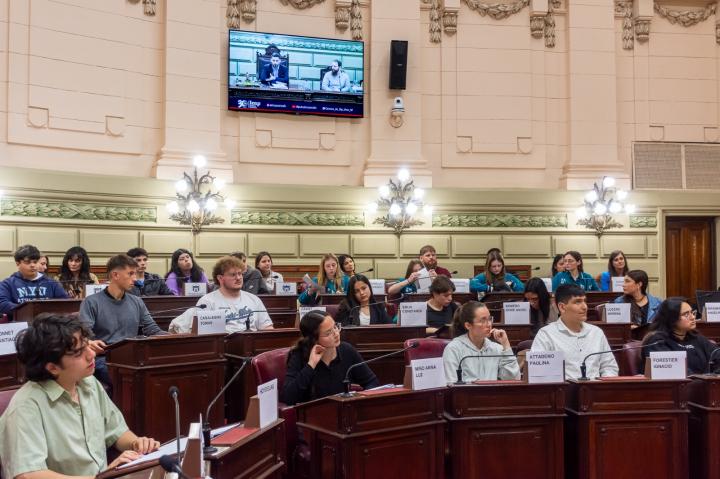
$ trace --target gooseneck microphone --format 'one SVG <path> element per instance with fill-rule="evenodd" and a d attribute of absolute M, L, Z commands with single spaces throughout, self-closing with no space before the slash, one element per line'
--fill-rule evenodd
<path fill-rule="evenodd" d="M 374 268 L 370 268 L 366 270 L 358 273 L 353 274 L 356 276 L 363 275 L 370 272 L 374 272 Z"/>
<path fill-rule="evenodd" d="M 179 475 L 183 479 L 190 479 L 182 470 L 177 460 L 168 455 L 164 455 L 159 458 L 159 463 L 162 468 L 167 472 L 175 473 Z"/>
<path fill-rule="evenodd" d="M 458 385 L 467 384 L 462 378 L 462 364 L 465 359 L 476 358 L 507 358 L 512 357 L 516 359 L 515 354 L 508 354 L 504 355 L 470 355 L 462 357 L 458 365 L 456 372 L 457 376 L 457 380 L 454 384 Z"/>
<path fill-rule="evenodd" d="M 251 358 L 243 358 L 242 364 L 240 367 L 220 391 L 212 400 L 207 407 L 205 416 L 204 416 L 202 428 L 204 446 L 203 453 L 206 454 L 211 454 L 217 451 L 217 449 L 211 445 L 211 428 L 209 418 L 210 412 L 212 407 L 228 388 L 239 376 L 246 366 L 251 360 Z"/>
<path fill-rule="evenodd" d="M 178 398 L 179 394 L 179 389 L 175 386 L 171 386 L 168 391 L 170 397 L 174 400 L 175 408 L 175 419 L 176 439 L 177 457 L 180 458 L 180 427 L 179 406 L 179 402 Z"/>
<path fill-rule="evenodd" d="M 583 360 L 580 366 L 581 376 L 578 380 L 583 381 L 587 381 L 591 379 L 586 376 L 587 369 L 586 362 L 589 357 L 596 355 L 600 355 L 610 353 L 619 352 L 624 350 L 635 349 L 641 349 L 647 347 L 654 346 L 664 341 L 661 340 L 650 343 L 637 346 L 618 348 L 605 351 L 601 351 L 588 354 Z"/>
<path fill-rule="evenodd" d="M 393 299 L 389 299 L 385 301 L 379 301 L 371 303 L 368 303 L 367 306 L 382 305 L 388 303 L 403 301 L 401 300 L 404 299 L 404 293 L 401 293 L 399 297 Z M 351 312 L 362 307 L 362 305 L 356 305 L 351 308 L 350 311 Z"/>
<path fill-rule="evenodd" d="M 198 304 L 200 305 L 195 305 L 188 307 L 181 307 L 164 310 L 154 311 L 150 311 L 150 314 L 153 315 L 161 314 L 170 313 L 181 311 L 184 312 L 190 309 L 194 308 L 201 309 L 205 309 L 207 308 L 207 304 Z"/>
<path fill-rule="evenodd" d="M 391 356 L 402 353 L 410 349 L 416 348 L 420 345 L 418 341 L 413 341 L 409 346 L 400 350 L 395 351 L 367 360 L 351 365 L 348 369 L 344 378 L 343 383 L 345 391 L 339 395 L 342 397 L 351 397 L 352 395 L 350 392 L 351 383 L 349 377 L 351 372 L 354 368 L 364 364 L 368 364 L 375 361 Z"/>

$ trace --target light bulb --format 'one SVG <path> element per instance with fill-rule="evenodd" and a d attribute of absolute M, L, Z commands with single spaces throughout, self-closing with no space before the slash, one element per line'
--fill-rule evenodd
<path fill-rule="evenodd" d="M 615 186 L 616 182 L 615 178 L 607 176 L 609 177 L 603 177 L 603 187 L 606 188 L 610 188 L 614 186 Z"/>
<path fill-rule="evenodd" d="M 201 155 L 195 155 L 193 158 L 193 162 L 194 166 L 198 168 L 202 168 L 206 166 L 207 162 L 205 156 Z"/>
<path fill-rule="evenodd" d="M 398 171 L 398 179 L 402 182 L 408 181 L 410 177 L 410 173 L 408 169 L 404 168 L 403 168 Z"/>
<path fill-rule="evenodd" d="M 609 209 L 610 213 L 615 214 L 616 214 L 622 211 L 622 206 L 620 203 L 616 202 L 612 202 L 610 205 Z"/>
<path fill-rule="evenodd" d="M 590 203 L 592 203 L 598 199 L 598 196 L 597 191 L 593 190 L 589 191 L 585 196 L 585 200 Z"/>
<path fill-rule="evenodd" d="M 226 185 L 226 183 L 224 179 L 220 178 L 216 178 L 213 180 L 213 184 L 218 190 L 222 190 Z"/>
<path fill-rule="evenodd" d="M 227 210 L 230 210 L 235 207 L 236 203 L 234 200 L 228 198 L 224 200 L 224 205 Z"/>
<path fill-rule="evenodd" d="M 414 215 L 417 212 L 418 206 L 414 203 L 411 202 L 407 204 L 405 209 L 406 213 L 410 215 Z"/>
<path fill-rule="evenodd" d="M 198 203 L 193 199 L 187 204 L 187 208 L 190 213 L 195 213 L 199 211 L 200 207 Z"/>
<path fill-rule="evenodd" d="M 581 207 L 577 209 L 575 213 L 577 218 L 580 219 L 584 219 L 588 217 L 588 212 L 586 208 L 585 207 Z"/>
<path fill-rule="evenodd" d="M 386 198 L 389 197 L 390 193 L 390 189 L 388 185 L 381 185 L 379 188 L 379 193 L 382 198 Z"/>
<path fill-rule="evenodd" d="M 374 213 L 377 211 L 378 207 L 377 203 L 373 202 L 372 202 L 367 205 L 366 206 L 366 211 L 370 213 Z"/>
<path fill-rule="evenodd" d="M 626 199 L 628 195 L 628 192 L 624 190 L 618 190 L 616 193 L 616 198 L 621 201 Z"/>
<path fill-rule="evenodd" d="M 413 194 L 413 196 L 414 198 L 419 200 L 423 198 L 425 194 L 425 190 L 421 188 L 415 188 Z"/>
<path fill-rule="evenodd" d="M 400 206 L 396 203 L 394 203 L 390 206 L 389 210 L 389 214 L 395 216 L 396 216 L 400 214 L 402 210 Z"/>
<path fill-rule="evenodd" d="M 169 202 L 166 206 L 167 211 L 172 215 L 177 214 L 179 211 L 179 206 L 177 202 L 175 201 L 171 201 L 173 202 Z"/>
<path fill-rule="evenodd" d="M 182 179 L 175 182 L 175 188 L 178 193 L 184 193 L 187 191 L 188 187 L 187 181 L 184 179 Z"/>
<path fill-rule="evenodd" d="M 433 210 L 433 206 L 431 205 L 424 205 L 423 210 L 423 214 L 428 216 L 432 214 Z"/>
<path fill-rule="evenodd" d="M 626 205 L 625 206 L 625 210 L 627 214 L 631 214 L 635 212 L 636 210 L 636 205 L 632 204 L 628 204 Z"/>
<path fill-rule="evenodd" d="M 607 210 L 607 207 L 602 203 L 598 203 L 594 208 L 593 212 L 597 215 L 602 215 L 606 214 Z"/>
<path fill-rule="evenodd" d="M 205 209 L 208 211 L 214 211 L 217 209 L 218 205 L 215 199 L 213 198 L 208 198 L 206 202 L 205 203 Z"/>

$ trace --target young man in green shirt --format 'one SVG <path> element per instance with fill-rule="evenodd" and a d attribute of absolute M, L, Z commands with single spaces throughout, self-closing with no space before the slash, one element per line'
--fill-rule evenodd
<path fill-rule="evenodd" d="M 24 364 L 28 381 L 17 391 L 0 420 L 0 459 L 4 479 L 61 479 L 69 477 L 93 477 L 103 471 L 131 461 L 158 448 L 160 444 L 152 438 L 139 437 L 129 430 L 120 412 L 94 377 L 95 354 L 89 346 L 91 332 L 77 317 L 49 315 L 39 315 L 32 324 L 18 335 L 16 342 L 18 359 Z M 107 467 L 106 448 L 113 446 L 123 453 Z"/>

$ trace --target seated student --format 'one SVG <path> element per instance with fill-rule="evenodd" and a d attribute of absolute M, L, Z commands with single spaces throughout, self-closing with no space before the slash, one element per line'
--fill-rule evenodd
<path fill-rule="evenodd" d="M 681 298 L 671 297 L 662 302 L 648 333 L 643 340 L 643 344 L 648 345 L 657 341 L 662 341 L 658 344 L 642 348 L 641 353 L 642 359 L 641 368 L 644 372 L 645 361 L 650 352 L 665 351 L 687 351 L 687 360 L 688 374 L 703 374 L 709 372 L 716 372 L 720 363 L 720 352 L 713 355 L 715 366 L 713 371 L 709 370 L 710 355 L 718 347 L 701 334 L 696 331 L 696 316 L 690 305 Z"/>
<path fill-rule="evenodd" d="M 24 366 L 27 382 L 16 392 L 0 420 L 0 456 L 2 460 L 2 476 L 7 479 L 47 479 L 69 477 L 88 478 L 136 459 L 142 455 L 158 449 L 160 443 L 150 438 L 137 436 L 129 430 L 121 413 L 94 377 L 95 352 L 88 346 L 91 331 L 74 316 L 42 314 L 16 337 L 17 357 Z M 123 453 L 108 466 L 106 448 L 113 446 Z"/>
<path fill-rule="evenodd" d="M 363 275 L 354 275 L 349 282 L 346 298 L 341 302 L 335 320 L 343 326 L 365 326 L 373 324 L 392 324 L 392 320 L 388 315 L 384 303 L 378 302 L 375 298 L 368 278 Z"/>
<path fill-rule="evenodd" d="M 607 271 L 604 271 L 600 276 L 600 287 L 602 291 L 612 291 L 611 277 L 625 277 L 629 269 L 629 268 L 623 252 L 620 250 L 616 250 L 611 253 L 608 262 Z"/>
<path fill-rule="evenodd" d="M 54 278 L 59 282 L 70 298 L 81 299 L 85 297 L 87 284 L 100 284 L 97 276 L 90 271 L 90 259 L 85 249 L 79 246 L 68 249 L 64 256 L 60 269 L 60 274 Z"/>
<path fill-rule="evenodd" d="M 462 380 L 469 382 L 480 380 L 507 380 L 520 379 L 520 370 L 505 330 L 492 328 L 492 317 L 485 304 L 475 301 L 470 301 L 461 306 L 453 316 L 452 333 L 454 338 L 445 348 L 443 354 L 443 360 L 446 379 L 450 384 L 456 382 L 458 365 L 465 356 L 494 355 L 507 355 L 507 358 L 492 357 L 484 359 L 478 358 L 469 358 L 462 362 Z"/>
<path fill-rule="evenodd" d="M 614 303 L 631 303 L 631 328 L 636 328 L 652 322 L 654 319 L 662 300 L 647 293 L 648 282 L 649 280 L 646 272 L 641 270 L 631 270 L 625 276 L 623 286 L 623 295 L 615 299 Z"/>
<path fill-rule="evenodd" d="M 345 292 L 342 276 L 338 270 L 338 258 L 333 254 L 325 254 L 321 260 L 317 277 L 312 278 L 313 284 L 305 289 L 297 300 L 302 304 L 316 304 L 318 300 L 317 296 L 320 289 L 323 289 L 325 294 L 336 294 Z"/>
<path fill-rule="evenodd" d="M 530 303 L 530 339 L 534 338 L 539 330 L 549 323 L 556 321 L 558 317 L 558 313 L 556 305 L 552 302 L 551 297 L 547 289 L 544 281 L 540 278 L 534 277 L 529 280 L 525 286 L 524 295 L 524 300 Z"/>
<path fill-rule="evenodd" d="M 580 367 L 585 357 L 590 353 L 611 350 L 602 328 L 586 323 L 587 315 L 586 293 L 582 288 L 574 284 L 562 284 L 555 293 L 555 298 L 560 314 L 560 319 L 542 328 L 535 337 L 532 346 L 532 351 L 563 351 L 565 358 L 565 373 L 566 379 L 577 379 L 581 377 Z M 587 377 L 593 379 L 598 377 L 617 376 L 619 370 L 615 359 L 612 353 L 593 355 L 586 361 L 587 371 Z"/>
<path fill-rule="evenodd" d="M 140 328 L 145 336 L 165 334 L 152 318 L 143 301 L 138 297 L 128 293 L 135 283 L 137 266 L 136 261 L 124 254 L 111 257 L 107 263 L 108 286 L 101 292 L 86 297 L 80 305 L 79 317 L 85 325 L 93 331 L 94 339 L 90 341 L 90 346 L 98 356 L 95 361 L 95 376 L 110 389 L 110 396 L 112 386 L 108 370 L 106 365 L 105 348 L 109 345 L 137 335 Z"/>
<path fill-rule="evenodd" d="M 417 293 L 417 286 L 416 282 L 420 274 L 420 270 L 424 267 L 422 262 L 418 259 L 413 259 L 409 261 L 405 276 L 399 279 L 388 287 L 388 295 L 409 294 Z"/>
<path fill-rule="evenodd" d="M 41 254 L 40 258 L 38 261 L 37 268 L 37 272 L 39 273 L 46 274 L 47 270 L 50 265 L 50 261 L 48 256 L 43 254 Z"/>
<path fill-rule="evenodd" d="M 339 393 L 344 391 L 343 381 L 350 367 L 364 360 L 351 344 L 340 341 L 340 324 L 336 323 L 331 316 L 316 310 L 306 314 L 300 321 L 300 330 L 302 337 L 288 355 L 286 377 L 280 397 L 281 401 L 289 405 L 308 401 Z M 350 374 L 350 381 L 367 389 L 380 385 L 375 375 L 366 364 L 354 367 Z"/>
<path fill-rule="evenodd" d="M 266 285 L 266 288 L 271 294 L 275 292 L 275 284 L 284 281 L 283 276 L 279 273 L 272 271 L 273 262 L 271 254 L 266 251 L 261 251 L 256 255 L 255 262 L 255 269 L 259 271 Z"/>
<path fill-rule="evenodd" d="M 551 273 L 550 278 L 554 278 L 556 274 L 565 270 L 565 262 L 563 254 L 558 254 L 554 257 L 551 268 Z"/>
<path fill-rule="evenodd" d="M 184 296 L 184 285 L 189 282 L 196 283 L 203 283 L 208 284 L 208 291 L 211 289 L 206 275 L 201 267 L 197 265 L 191 252 L 185 249 L 178 249 L 172 254 L 170 271 L 165 275 L 165 281 L 168 287 L 175 295 Z"/>
<path fill-rule="evenodd" d="M 485 272 L 479 274 L 470 280 L 470 288 L 471 292 L 511 291 L 515 292 L 519 292 L 523 291 L 524 287 L 523 283 L 514 275 L 506 271 L 504 260 L 503 256 L 498 252 L 493 251 L 488 254 L 485 266 Z"/>
<path fill-rule="evenodd" d="M 139 247 L 128 250 L 127 255 L 135 260 L 137 266 L 135 283 L 132 288 L 128 292 L 137 296 L 175 295 L 175 293 L 169 289 L 165 282 L 159 275 L 147 272 L 148 254 L 146 250 Z"/>
<path fill-rule="evenodd" d="M 427 331 L 430 335 L 434 333 L 443 326 L 451 324 L 455 313 L 459 307 L 452 299 L 452 294 L 455 290 L 455 285 L 450 279 L 444 276 L 438 276 L 432 282 L 429 289 L 431 296 L 427 303 L 427 309 L 426 313 L 427 321 Z"/>
<path fill-rule="evenodd" d="M 247 263 L 247 256 L 242 252 L 234 252 L 229 255 L 240 260 L 242 267 L 243 283 L 242 290 L 254 294 L 269 294 L 270 292 L 267 288 L 265 282 L 262 277 L 261 273 L 257 270 L 248 266 Z"/>
<path fill-rule="evenodd" d="M 58 298 L 67 298 L 68 296 L 59 283 L 43 274 L 37 272 L 37 266 L 41 253 L 34 245 L 23 245 L 15 251 L 14 257 L 18 271 L 0 283 L 0 314 L 11 314 L 20 304 L 29 301 Z"/>
<path fill-rule="evenodd" d="M 229 333 L 248 330 L 253 331 L 273 329 L 273 323 L 262 301 L 255 295 L 243 290 L 244 280 L 242 270 L 242 263 L 236 256 L 224 256 L 217 260 L 212 272 L 213 278 L 218 289 L 201 297 L 196 305 L 206 305 L 206 311 L 213 310 L 223 311 L 225 319 L 225 330 Z M 171 333 L 189 333 L 192 328 L 192 320 L 195 313 L 192 308 L 172 321 L 169 328 Z"/>
<path fill-rule="evenodd" d="M 583 271 L 583 263 L 581 254 L 576 251 L 568 251 L 564 256 L 564 261 L 565 271 L 560 272 L 552 278 L 552 283 L 553 291 L 557 290 L 558 286 L 565 284 L 574 284 L 586 291 L 600 291 L 599 287 L 591 275 Z"/>
<path fill-rule="evenodd" d="M 437 265 L 437 254 L 435 248 L 431 245 L 425 245 L 420 249 L 419 258 L 423 265 L 429 272 L 431 277 L 435 277 L 437 275 L 445 276 L 449 278 L 452 277 L 450 271 Z"/>
<path fill-rule="evenodd" d="M 348 254 L 342 254 L 338 256 L 338 262 L 341 272 L 343 275 L 343 285 L 346 292 L 347 290 L 347 286 L 350 280 L 356 273 L 355 263 L 353 257 Z"/>

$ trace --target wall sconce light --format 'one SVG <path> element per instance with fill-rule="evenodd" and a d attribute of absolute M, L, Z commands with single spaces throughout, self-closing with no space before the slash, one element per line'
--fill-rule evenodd
<path fill-rule="evenodd" d="M 582 225 L 589 229 L 594 229 L 597 236 L 601 236 L 605 230 L 616 228 L 621 228 L 623 225 L 614 220 L 613 215 L 623 213 L 630 214 L 635 211 L 635 205 L 623 203 L 629 194 L 625 191 L 615 187 L 616 182 L 614 178 L 606 176 L 602 180 L 601 184 L 594 183 L 594 187 L 584 196 L 584 205 L 576 210 L 576 215 L 578 219 L 577 225 Z"/>
<path fill-rule="evenodd" d="M 398 171 L 397 182 L 390 179 L 388 183 L 379 187 L 380 198 L 375 202 L 369 204 L 366 209 L 369 213 L 376 213 L 380 207 L 387 211 L 386 215 L 375 218 L 374 224 L 379 224 L 392 229 L 398 237 L 405 229 L 424 223 L 415 217 L 422 207 L 422 215 L 432 215 L 432 206 L 422 203 L 425 195 L 425 190 L 415 186 L 408 170 L 404 168 Z"/>
<path fill-rule="evenodd" d="M 404 113 L 405 111 L 404 106 L 404 102 L 402 97 L 395 97 L 392 110 L 391 109 L 390 123 L 394 128 L 398 128 L 402 126 L 404 122 Z"/>

